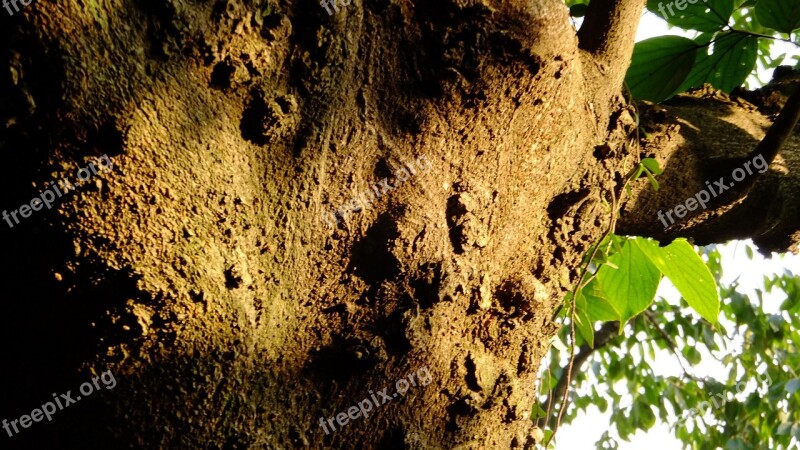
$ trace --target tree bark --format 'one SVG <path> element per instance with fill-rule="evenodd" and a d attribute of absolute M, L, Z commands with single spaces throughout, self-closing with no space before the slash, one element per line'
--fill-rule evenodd
<path fill-rule="evenodd" d="M 104 448 L 320 448 L 489 449 L 530 448 L 537 369 L 558 326 L 550 318 L 576 280 L 582 253 L 603 232 L 611 217 L 603 201 L 640 158 L 633 108 L 621 94 L 643 0 L 594 1 L 584 31 L 577 35 L 562 1 L 356 1 L 330 16 L 316 1 L 146 2 L 111 0 L 101 2 L 36 2 L 2 23 L 4 64 L 2 156 L 11 173 L 1 181 L 9 211 L 38 194 L 48 180 L 72 175 L 93 157 L 109 154 L 114 167 L 64 198 L 53 208 L 2 231 L 4 303 L 2 356 L 14 369 L 2 373 L 5 418 L 24 415 L 53 393 L 73 389 L 93 373 L 112 370 L 119 385 L 8 440 Z M 694 231 L 664 232 L 648 208 L 684 201 L 682 189 L 668 187 L 656 194 L 642 186 L 625 206 L 624 230 L 666 239 Z M 337 423 L 337 414 L 424 369 L 431 380 L 372 408 L 368 416 Z M 672 175 L 673 158 L 698 150 L 666 120 L 644 151 L 657 152 Z M 755 232 L 710 218 L 695 228 L 709 242 Z M 767 119 L 752 109 L 755 125 L 743 146 L 756 139 Z"/>

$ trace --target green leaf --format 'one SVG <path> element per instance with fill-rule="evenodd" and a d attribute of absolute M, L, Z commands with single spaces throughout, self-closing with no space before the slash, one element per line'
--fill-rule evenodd
<path fill-rule="evenodd" d="M 546 411 L 542 408 L 540 404 L 536 402 L 535 401 L 532 408 L 531 419 L 538 418 L 542 418 L 547 416 Z"/>
<path fill-rule="evenodd" d="M 720 309 L 720 300 L 715 281 L 708 268 L 693 247 L 684 239 L 677 239 L 665 247 L 659 247 L 657 242 L 643 238 L 634 238 L 635 242 L 647 257 L 674 285 L 690 306 L 709 322 L 716 325 Z"/>
<path fill-rule="evenodd" d="M 745 443 L 745 442 L 738 438 L 732 438 L 726 443 L 725 450 L 748 450 L 749 448 Z"/>
<path fill-rule="evenodd" d="M 570 15 L 573 17 L 584 17 L 586 13 L 588 6 L 587 4 L 574 4 L 569 8 L 570 10 Z"/>
<path fill-rule="evenodd" d="M 594 331 L 593 324 L 587 312 L 585 298 L 580 294 L 576 300 L 575 327 L 577 332 L 588 344 L 592 348 L 594 348 Z"/>
<path fill-rule="evenodd" d="M 684 82 L 694 66 L 699 46 L 692 40 L 677 36 L 661 36 L 639 42 L 635 45 L 631 64 L 626 75 L 626 82 L 633 96 L 638 99 L 660 102 L 671 97 Z"/>
<path fill-rule="evenodd" d="M 629 239 L 625 243 L 620 251 L 609 258 L 619 269 L 615 269 L 605 265 L 598 270 L 596 279 L 605 299 L 620 317 L 621 325 L 629 319 L 645 310 L 653 301 L 661 276 L 656 267 L 633 241 Z"/>
<path fill-rule="evenodd" d="M 604 297 L 602 291 L 595 278 L 579 291 L 576 300 L 576 329 L 579 335 L 594 349 L 594 328 L 593 324 L 597 321 L 614 321 L 619 320 L 619 315 Z M 570 298 L 569 293 L 567 298 Z"/>
<path fill-rule="evenodd" d="M 652 174 L 649 170 L 645 169 L 645 172 L 649 181 L 651 185 L 655 191 L 658 191 L 660 187 L 659 184 Z"/>
<path fill-rule="evenodd" d="M 711 45 L 710 44 L 711 42 L 717 34 L 716 30 L 715 32 L 703 33 L 700 34 L 694 38 L 695 43 L 696 43 L 701 46 Z"/>
<path fill-rule="evenodd" d="M 616 321 L 620 320 L 620 315 L 611 305 L 604 295 L 602 290 L 595 277 L 582 291 L 582 293 L 587 305 L 587 312 L 592 321 Z"/>
<path fill-rule="evenodd" d="M 684 356 L 692 365 L 696 365 L 700 363 L 702 359 L 700 352 L 693 347 L 689 346 L 684 346 L 681 352 Z"/>
<path fill-rule="evenodd" d="M 645 168 L 654 174 L 659 175 L 663 174 L 663 170 L 657 160 L 653 158 L 645 158 L 641 160 L 641 162 Z"/>
<path fill-rule="evenodd" d="M 656 419 L 651 407 L 644 401 L 639 398 L 634 403 L 632 413 L 632 418 L 635 425 L 640 428 L 646 431 L 654 426 Z"/>
<path fill-rule="evenodd" d="M 600 411 L 604 413 L 607 411 L 608 407 L 608 401 L 604 398 L 600 396 L 599 396 L 594 399 L 595 401 L 595 406 L 597 406 Z"/>
<path fill-rule="evenodd" d="M 545 429 L 544 431 L 544 435 L 543 442 L 549 442 L 553 434 L 553 430 L 549 429 Z M 553 444 L 554 443 L 551 443 L 551 447 Z"/>
<path fill-rule="evenodd" d="M 639 179 L 644 172 L 645 171 L 645 167 L 641 164 L 639 164 L 636 169 L 633 178 L 633 180 L 635 180 Z"/>
<path fill-rule="evenodd" d="M 727 25 L 734 10 L 734 0 L 713 0 L 709 2 L 705 0 L 647 0 L 647 9 L 672 24 L 682 28 L 708 32 L 718 31 Z"/>
<path fill-rule="evenodd" d="M 755 68 L 758 52 L 758 38 L 745 34 L 731 31 L 718 34 L 713 42 L 713 48 L 709 46 L 698 54 L 697 59 L 690 73 L 676 92 L 682 92 L 695 87 L 699 87 L 706 83 L 712 84 L 715 88 L 728 92 L 742 85 L 748 76 Z"/>
<path fill-rule="evenodd" d="M 771 28 L 783 33 L 790 33 L 794 30 L 800 27 L 800 0 L 760 0 L 756 3 L 755 10 L 755 14 L 757 19 L 760 24 L 766 27 Z"/>

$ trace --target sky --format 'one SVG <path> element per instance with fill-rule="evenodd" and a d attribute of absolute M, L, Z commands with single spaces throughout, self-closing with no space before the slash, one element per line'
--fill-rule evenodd
<path fill-rule="evenodd" d="M 800 274 L 800 255 L 777 256 L 767 260 L 757 252 L 751 260 L 747 258 L 744 243 L 733 242 L 721 247 L 723 272 L 722 284 L 729 284 L 737 278 L 743 292 L 754 294 L 755 287 L 763 287 L 763 275 L 783 273 L 786 268 L 796 274 Z M 588 412 L 579 416 L 572 424 L 563 426 L 558 433 L 556 441 L 556 450 L 595 450 L 595 443 L 603 433 L 611 428 L 609 413 L 602 413 L 596 408 L 590 407 Z M 637 432 L 628 443 L 618 438 L 619 450 L 639 450 L 643 449 L 672 450 L 682 450 L 682 443 L 676 439 L 667 424 L 657 421 L 656 425 L 647 432 Z M 650 13 L 645 13 L 640 24 L 636 40 L 640 41 L 651 37 L 671 34 L 692 37 L 676 28 L 670 29 L 663 20 Z M 679 375 L 679 369 L 672 354 L 664 351 L 659 360 L 653 364 L 653 370 L 662 375 Z M 725 372 L 710 360 L 693 367 L 691 372 L 697 376 L 712 376 L 721 377 Z M 791 57 L 800 54 L 797 49 L 788 44 L 774 46 L 776 54 L 787 53 L 786 64 L 795 64 Z M 663 283 L 657 295 L 670 299 L 676 299 L 677 291 L 667 283 Z M 783 299 L 766 296 L 765 307 L 770 308 L 770 302 L 776 308 Z M 772 73 L 759 73 L 761 80 L 769 80 Z M 611 432 L 612 436 L 617 437 L 616 432 Z"/>

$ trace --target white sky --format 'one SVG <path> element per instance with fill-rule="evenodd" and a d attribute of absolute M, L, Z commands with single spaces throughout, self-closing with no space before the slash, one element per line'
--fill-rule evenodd
<path fill-rule="evenodd" d="M 744 245 L 734 242 L 722 247 L 723 284 L 729 284 L 738 277 L 742 292 L 754 293 L 754 288 L 763 286 L 763 276 L 767 274 L 783 273 L 786 268 L 796 274 L 800 274 L 800 256 L 794 255 L 765 259 L 757 252 L 752 261 L 746 257 Z M 596 408 L 590 407 L 588 412 L 580 416 L 570 425 L 566 425 L 560 429 L 556 441 L 556 449 L 561 450 L 594 450 L 596 443 L 605 431 L 612 429 L 610 422 L 610 413 L 602 413 Z M 610 433 L 620 443 L 619 450 L 682 450 L 682 443 L 676 439 L 667 424 L 657 421 L 656 425 L 647 432 L 637 432 L 628 443 L 620 439 L 614 431 Z M 676 28 L 669 29 L 664 21 L 650 13 L 645 13 L 639 27 L 637 41 L 656 36 L 670 34 L 690 36 Z M 657 373 L 665 375 L 678 375 L 680 370 L 671 353 L 663 352 L 661 359 L 653 364 L 653 370 Z M 721 377 L 720 373 L 726 373 L 713 363 L 702 362 L 697 366 L 688 369 L 696 376 L 714 376 Z M 785 53 L 790 57 L 800 54 L 790 43 L 774 46 L 775 54 Z M 658 295 L 673 299 L 677 293 L 671 286 L 661 285 Z M 765 296 L 765 307 L 776 306 L 783 300 L 774 296 Z M 771 79 L 771 73 L 758 73 L 764 81 Z M 787 57 L 785 64 L 793 65 L 795 61 Z"/>

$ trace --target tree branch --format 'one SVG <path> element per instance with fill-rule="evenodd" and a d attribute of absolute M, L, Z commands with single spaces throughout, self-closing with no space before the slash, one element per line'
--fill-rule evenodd
<path fill-rule="evenodd" d="M 786 89 L 795 81 L 782 79 L 753 92 L 740 91 L 732 96 L 716 91 L 710 85 L 680 95 L 664 104 L 653 106 L 643 104 L 642 123 L 650 135 L 642 144 L 642 153 L 655 155 L 657 159 L 664 162 L 665 172 L 659 179 L 662 188 L 658 192 L 643 185 L 634 188 L 634 194 L 624 202 L 617 234 L 652 237 L 666 244 L 679 237 L 692 238 L 697 245 L 727 242 L 731 240 L 752 238 L 762 252 L 800 252 L 800 206 L 795 200 L 800 174 L 800 138 L 793 132 L 800 113 L 800 93 L 792 93 L 786 101 Z M 707 195 L 711 198 L 694 212 L 680 218 L 674 217 L 661 220 L 659 214 L 671 213 L 676 206 Z M 762 166 L 772 161 L 778 153 L 782 159 L 771 171 Z M 778 117 L 769 124 L 768 114 L 776 113 L 775 107 L 781 107 Z M 719 184 L 725 184 L 725 191 L 710 191 Z M 747 176 L 740 177 L 743 169 Z"/>
<path fill-rule="evenodd" d="M 706 179 L 713 180 L 727 176 L 735 169 L 740 168 L 753 159 L 761 156 L 767 164 L 771 164 L 793 132 L 800 118 L 800 88 L 794 85 L 792 94 L 788 98 L 781 111 L 763 138 L 747 156 L 723 159 L 711 159 L 703 163 L 703 170 Z M 756 172 L 741 182 L 736 183 L 736 189 L 732 189 L 724 195 L 715 198 L 711 205 L 725 204 L 729 203 L 742 195 L 747 194 L 755 183 L 764 175 Z"/>
<path fill-rule="evenodd" d="M 579 47 L 592 55 L 602 65 L 612 69 L 614 77 L 612 88 L 617 88 L 621 86 L 634 47 L 634 39 L 645 4 L 645 0 L 594 0 L 589 4 L 584 22 L 578 33 Z"/>

